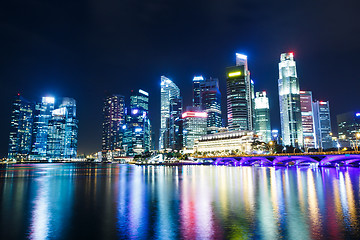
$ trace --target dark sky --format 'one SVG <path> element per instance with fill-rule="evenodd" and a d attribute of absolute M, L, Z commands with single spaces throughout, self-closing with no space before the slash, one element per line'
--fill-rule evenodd
<path fill-rule="evenodd" d="M 273 128 L 280 128 L 277 85 L 279 56 L 282 52 L 294 50 L 301 89 L 312 90 L 316 99 L 330 101 L 333 125 L 336 120 L 335 115 L 342 112 L 360 109 L 359 102 L 360 80 L 359 74 L 360 58 L 360 2 L 347 0 L 340 1 L 330 0 L 275 1 L 263 0 L 182 0 L 136 0 L 42 1 L 2 1 L 0 8 L 0 79 L 1 83 L 0 156 L 5 156 L 7 150 L 12 96 L 19 92 L 26 98 L 36 100 L 45 95 L 74 97 L 77 101 L 79 124 L 79 153 L 90 153 L 101 149 L 101 112 L 103 95 L 107 90 L 128 96 L 131 89 L 142 88 L 150 93 L 150 112 L 154 129 L 158 132 L 160 112 L 160 75 L 167 75 L 180 87 L 186 104 L 191 104 L 191 78 L 196 74 L 220 78 L 222 92 L 225 97 L 225 67 L 234 65 L 236 52 L 247 54 L 252 77 L 255 82 L 255 91 L 267 90 L 270 98 Z"/>

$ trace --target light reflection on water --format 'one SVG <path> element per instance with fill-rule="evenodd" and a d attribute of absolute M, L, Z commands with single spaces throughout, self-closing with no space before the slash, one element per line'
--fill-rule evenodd
<path fill-rule="evenodd" d="M 312 239 L 329 238 L 333 239 L 354 238 L 360 235 L 359 222 L 360 218 L 359 183 L 360 170 L 356 168 L 271 168 L 258 167 L 192 166 L 174 167 L 121 165 L 113 164 L 36 164 L 30 165 L 9 166 L 0 170 L 0 239 L 19 239 L 23 238 L 38 239 L 77 239 L 81 238 L 98 239 L 134 238 L 141 239 L 221 239 L 225 238 L 242 239 Z"/>

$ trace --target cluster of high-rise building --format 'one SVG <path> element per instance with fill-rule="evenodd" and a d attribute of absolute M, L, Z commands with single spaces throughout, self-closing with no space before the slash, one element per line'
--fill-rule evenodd
<path fill-rule="evenodd" d="M 21 160 L 48 160 L 46 161 L 73 159 L 77 157 L 78 121 L 76 115 L 76 101 L 71 98 L 62 98 L 56 99 L 52 97 L 43 97 L 41 102 L 33 102 L 27 100 L 18 94 L 14 99 L 12 106 L 11 123 L 10 130 L 8 154 L 8 159 Z"/>
<path fill-rule="evenodd" d="M 151 127 L 149 117 L 149 93 L 141 89 L 137 91 L 131 91 L 130 102 L 129 106 L 125 106 L 125 96 L 116 94 L 106 96 L 104 100 L 103 111 L 102 140 L 102 159 L 112 160 L 117 157 L 129 156 L 133 156 L 145 153 L 150 151 L 151 143 Z"/>
<path fill-rule="evenodd" d="M 354 113 L 347 113 L 338 116 L 339 138 L 335 138 L 332 133 L 329 102 L 325 101 L 313 100 L 312 91 L 301 91 L 293 52 L 280 54 L 278 83 L 281 126 L 281 134 L 275 129 L 271 130 L 269 99 L 266 91 L 255 92 L 255 86 L 251 78 L 246 55 L 236 53 L 235 66 L 226 68 L 226 107 L 227 111 L 226 118 L 227 125 L 223 123 L 221 111 L 221 96 L 218 79 L 199 76 L 193 77 L 193 105 L 185 108 L 181 106 L 182 102 L 179 89 L 172 80 L 163 76 L 161 86 L 161 112 L 160 149 L 167 150 L 182 150 L 198 151 L 205 146 L 217 146 L 222 149 L 228 149 L 226 139 L 231 139 L 248 144 L 249 136 L 253 135 L 252 141 L 268 142 L 274 141 L 285 146 L 291 146 L 305 150 L 312 149 L 319 149 L 324 150 L 341 146 L 349 146 L 360 138 L 359 127 L 360 114 Z M 176 108 L 176 114 L 172 114 L 171 110 L 174 103 L 178 104 Z M 177 141 L 176 148 L 172 141 Z"/>
<path fill-rule="evenodd" d="M 338 137 L 334 136 L 332 132 L 329 102 L 314 100 L 311 91 L 301 90 L 293 52 L 280 54 L 278 87 L 279 93 L 281 132 L 271 128 L 269 99 L 266 91 L 255 92 L 254 82 L 251 78 L 246 55 L 236 53 L 235 64 L 226 68 L 226 120 L 222 116 L 221 95 L 218 78 L 195 76 L 192 81 L 192 106 L 184 106 L 179 87 L 169 77 L 161 76 L 160 91 L 161 96 L 159 150 L 192 152 L 197 151 L 220 151 L 249 153 L 253 142 L 268 143 L 273 140 L 280 144 L 305 150 L 312 149 L 327 149 L 345 147 L 352 147 L 357 149 L 360 138 L 360 113 L 352 112 L 337 115 Z M 78 121 L 76 117 L 76 103 L 74 99 L 68 98 L 57 99 L 50 97 L 43 97 L 40 103 L 31 102 L 18 95 L 13 103 L 8 159 L 33 159 L 46 160 L 75 158 L 77 154 Z M 104 100 L 103 113 L 101 159 L 111 160 L 117 157 L 127 157 L 148 153 L 155 148 L 153 133 L 149 117 L 149 93 L 141 89 L 131 92 L 129 104 L 125 104 L 125 96 L 117 94 L 107 95 Z"/>

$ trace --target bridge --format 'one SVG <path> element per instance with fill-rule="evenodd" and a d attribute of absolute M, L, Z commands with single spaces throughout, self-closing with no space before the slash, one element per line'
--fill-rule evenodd
<path fill-rule="evenodd" d="M 266 166 L 286 166 L 293 165 L 297 166 L 310 164 L 322 167 L 341 166 L 360 166 L 360 152 L 330 152 L 306 153 L 288 154 L 290 153 L 282 154 L 251 155 L 233 156 L 205 156 L 197 157 L 204 160 L 211 161 L 213 165 L 220 165 L 243 166 L 251 166 L 255 165 Z"/>

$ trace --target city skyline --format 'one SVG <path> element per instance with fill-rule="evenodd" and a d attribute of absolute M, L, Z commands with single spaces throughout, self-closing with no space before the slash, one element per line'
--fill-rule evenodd
<path fill-rule="evenodd" d="M 357 46 L 359 26 L 353 24 L 359 17 L 355 11 L 356 5 L 349 9 L 329 1 L 325 10 L 318 2 L 310 8 L 306 3 L 277 3 L 270 6 L 265 2 L 252 6 L 239 5 L 229 0 L 219 14 L 215 2 L 209 2 L 205 11 L 200 4 L 193 2 L 191 6 L 186 3 L 179 8 L 169 4 L 160 4 L 155 8 L 146 8 L 140 12 L 135 6 L 130 6 L 127 12 L 121 11 L 121 6 L 109 2 L 87 6 L 89 10 L 81 11 L 84 7 L 73 3 L 73 10 L 69 10 L 66 3 L 60 3 L 54 8 L 52 4 L 33 5 L 27 2 L 23 5 L 30 11 L 25 15 L 14 13 L 14 3 L 8 3 L 0 10 L 6 18 L 2 27 L 4 36 L 0 41 L 5 48 L 0 69 L 0 77 L 5 84 L 4 92 L 1 96 L 0 107 L 5 116 L 0 123 L 0 156 L 6 156 L 11 110 L 11 98 L 19 92 L 23 95 L 33 99 L 37 96 L 71 96 L 77 99 L 79 122 L 79 153 L 89 153 L 101 145 L 101 121 L 102 101 L 105 90 L 111 90 L 115 93 L 127 93 L 132 89 L 143 89 L 151 93 L 158 92 L 159 76 L 166 75 L 176 83 L 184 94 L 184 106 L 190 105 L 191 91 L 184 91 L 191 87 L 193 75 L 211 76 L 219 78 L 223 101 L 225 96 L 225 68 L 234 64 L 233 54 L 238 51 L 248 56 L 251 75 L 259 90 L 266 90 L 271 97 L 270 101 L 271 117 L 273 128 L 280 129 L 277 94 L 277 60 L 280 53 L 291 51 L 295 53 L 302 89 L 312 90 L 314 99 L 330 102 L 333 128 L 336 130 L 335 116 L 343 112 L 359 110 L 357 92 L 360 84 L 357 80 L 356 67 L 359 62 L 357 56 L 360 50 Z M 153 94 L 150 100 L 150 112 L 156 113 L 159 108 L 160 97 Z M 338 30 L 335 36 L 327 24 L 336 15 L 336 26 Z M 154 19 L 147 24 L 143 24 L 144 19 L 138 17 L 137 12 Z M 68 15 L 68 19 L 58 22 L 59 16 Z M 154 127 L 160 126 L 159 119 L 153 119 Z M 339 71 L 330 71 L 335 61 Z M 237 33 L 233 29 L 241 29 L 247 34 Z M 130 27 L 120 28 L 125 21 Z M 287 24 L 282 23 L 284 18 L 288 19 Z M 84 23 L 89 16 L 92 20 Z M 339 80 L 347 84 L 337 84 Z M 199 39 L 193 35 L 204 36 Z M 307 15 L 306 19 L 299 16 Z M 183 14 L 177 14 L 181 9 Z"/>

